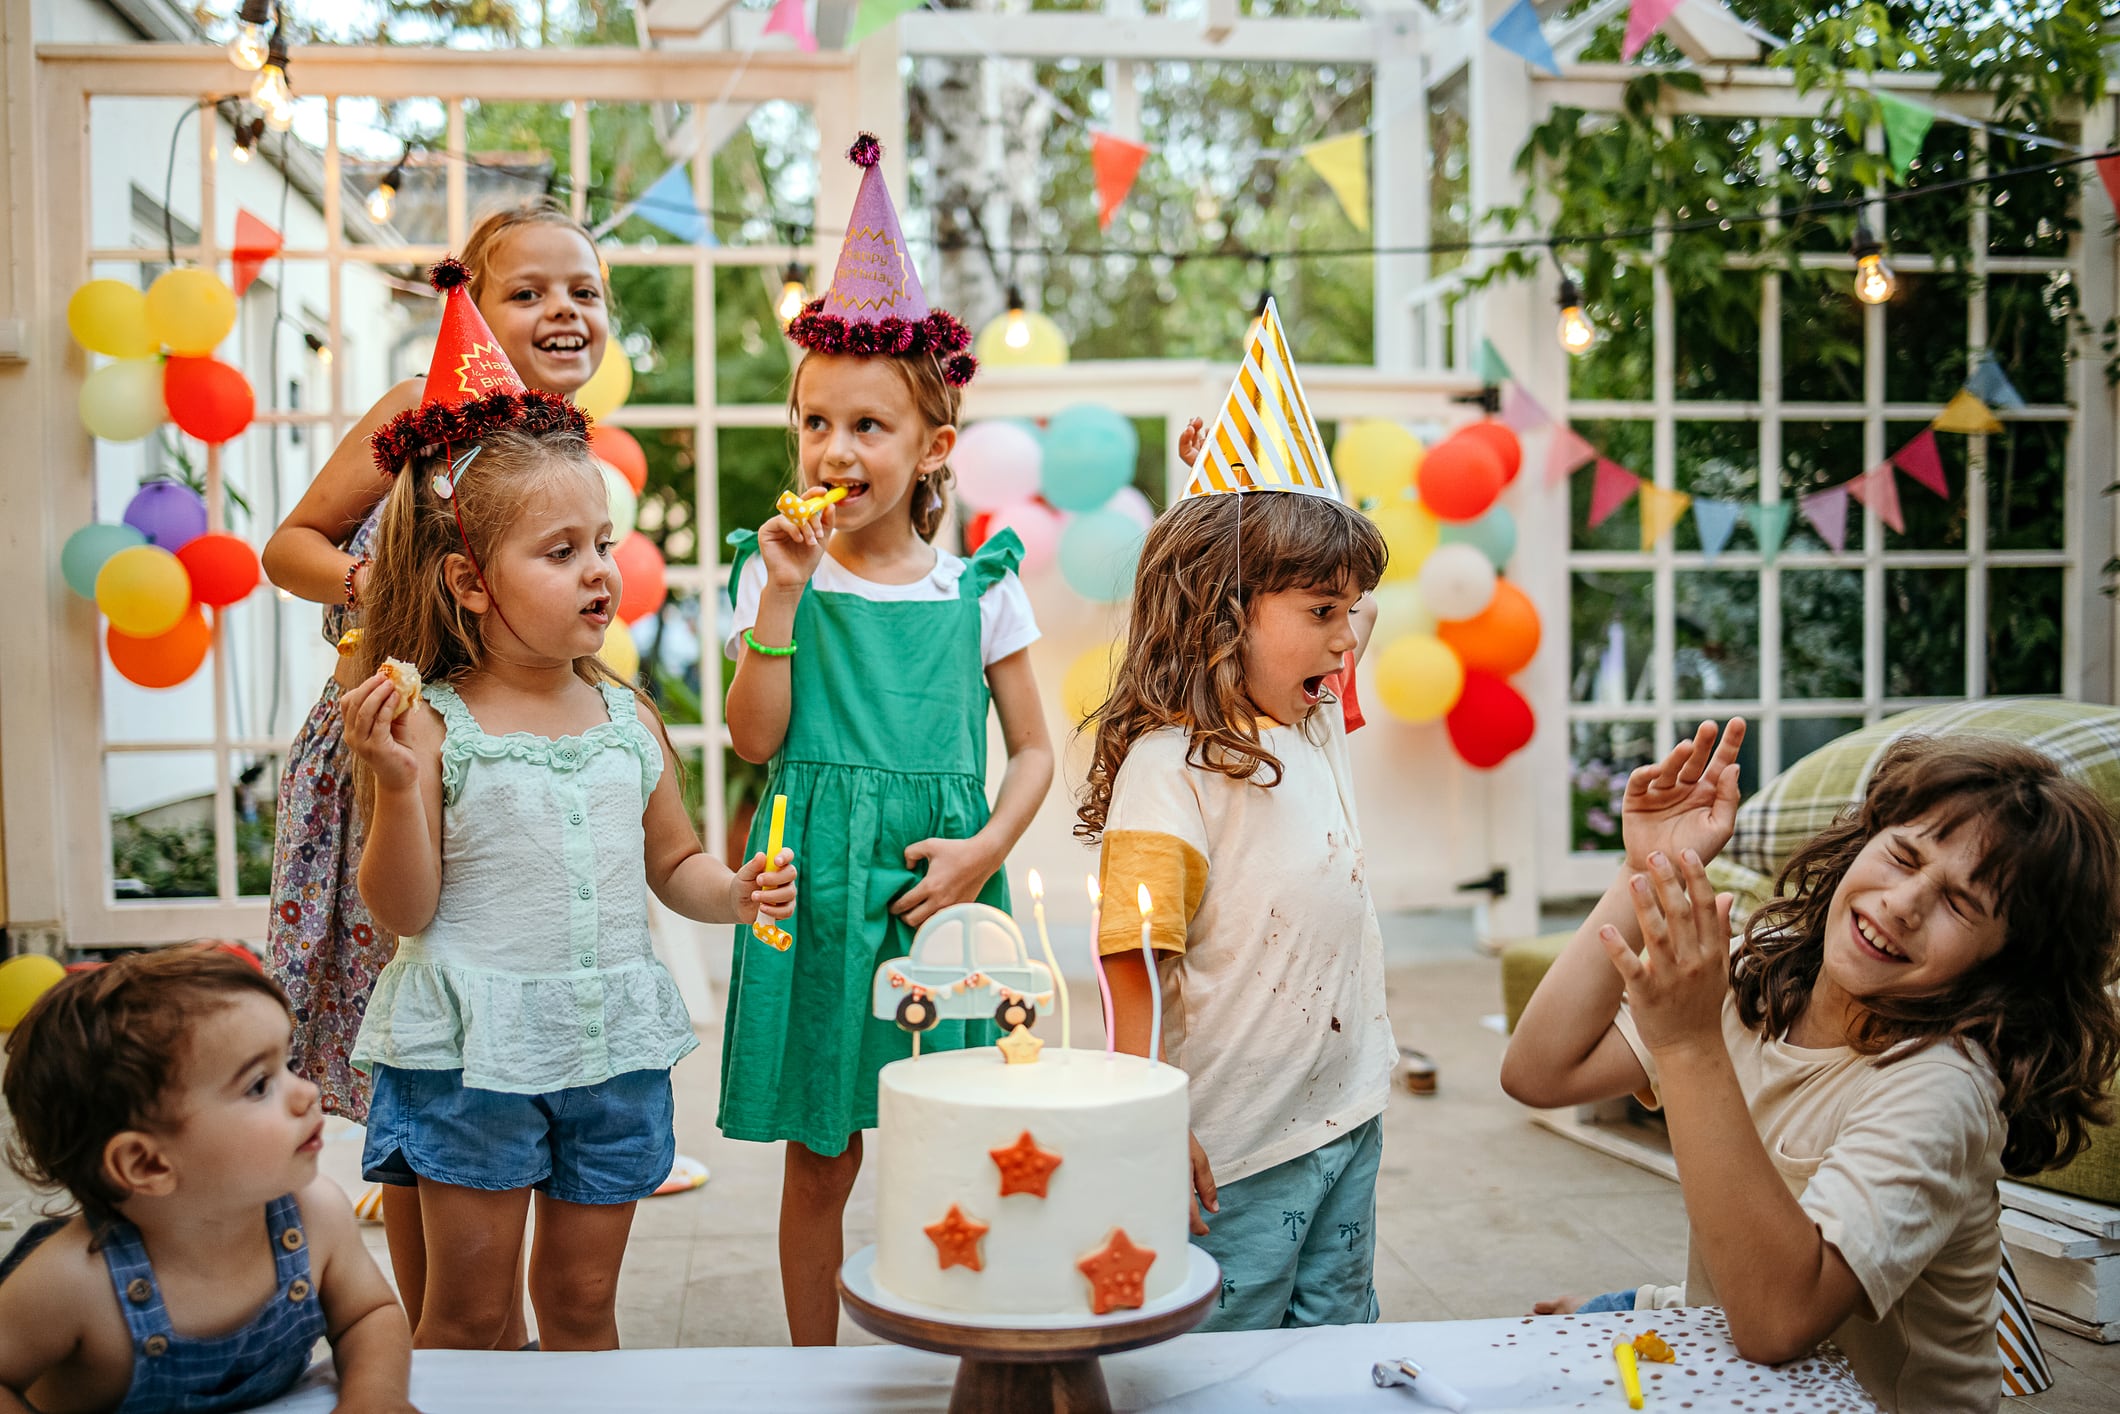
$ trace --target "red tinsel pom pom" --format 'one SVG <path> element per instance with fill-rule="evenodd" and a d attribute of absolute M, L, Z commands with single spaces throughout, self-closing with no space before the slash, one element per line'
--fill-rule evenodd
<path fill-rule="evenodd" d="M 944 364 L 944 378 L 952 387 L 965 387 L 975 376 L 978 365 L 976 358 L 969 354 L 959 353 L 948 358 Z"/>
<path fill-rule="evenodd" d="M 871 133 L 862 132 L 848 150 L 847 155 L 849 161 L 862 168 L 872 168 L 880 161 L 882 150 L 879 140 Z"/>
<path fill-rule="evenodd" d="M 429 275 L 431 285 L 440 292 L 468 284 L 470 277 L 469 269 L 459 260 L 452 256 L 443 258 L 431 267 Z"/>

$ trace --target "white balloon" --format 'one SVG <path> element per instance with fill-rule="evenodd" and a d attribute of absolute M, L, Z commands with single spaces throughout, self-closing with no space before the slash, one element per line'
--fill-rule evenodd
<path fill-rule="evenodd" d="M 949 458 L 959 497 L 974 511 L 995 511 L 1027 501 L 1039 490 L 1042 473 L 1042 447 L 1036 435 L 1021 423 L 1006 420 L 980 422 L 963 430 Z"/>
<path fill-rule="evenodd" d="M 625 539 L 637 527 L 638 499 L 629 482 L 622 473 L 599 459 L 597 463 L 605 478 L 614 543 Z"/>
<path fill-rule="evenodd" d="M 1106 504 L 1104 509 L 1115 510 L 1135 521 L 1145 530 L 1151 527 L 1155 519 L 1154 507 L 1136 486 L 1121 487 Z"/>
<path fill-rule="evenodd" d="M 1418 587 L 1429 611 L 1438 619 L 1446 622 L 1472 618 L 1484 610 L 1493 598 L 1497 576 L 1491 561 L 1475 546 L 1459 543 L 1442 545 L 1429 555 L 1419 572 Z"/>

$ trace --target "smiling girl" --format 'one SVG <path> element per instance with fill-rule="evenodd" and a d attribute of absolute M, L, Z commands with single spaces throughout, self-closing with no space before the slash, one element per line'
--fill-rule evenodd
<path fill-rule="evenodd" d="M 1829 1337 L 1847 1353 L 1863 1386 L 1887 1411 L 1993 1411 L 2003 1376 L 1994 1325 L 2000 1246 L 1997 1180 L 2064 1164 L 2108 1114 L 2104 1088 L 2120 1056 L 2120 1019 L 2113 996 L 2120 875 L 2113 824 L 2098 799 L 2042 755 L 1998 738 L 1902 739 L 1883 756 L 1861 802 L 1796 853 L 1733 951 L 1727 895 L 1715 895 L 1703 868 L 1733 833 L 1742 720 L 1731 721 L 1718 748 L 1713 723 L 1629 779 L 1622 812 L 1627 864 L 1531 998 L 1503 1061 L 1503 1087 L 1518 1100 L 1547 1109 L 1648 1091 L 1665 1111 L 1692 1232 L 1686 1304 L 1721 1304 L 1740 1352 L 1767 1363 L 1795 1358 Z"/>

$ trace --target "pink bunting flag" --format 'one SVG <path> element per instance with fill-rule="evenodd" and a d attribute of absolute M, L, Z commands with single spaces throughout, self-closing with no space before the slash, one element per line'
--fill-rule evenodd
<path fill-rule="evenodd" d="M 1682 0 L 1633 0 L 1629 15 L 1622 46 L 1623 59 L 1632 59 L 1679 6 Z"/>
<path fill-rule="evenodd" d="M 1896 532 L 1904 534 L 1905 526 L 1896 484 L 1896 470 L 1892 461 L 1887 459 L 1847 484 L 1850 494 L 1874 511 L 1884 523 Z"/>
<path fill-rule="evenodd" d="M 1509 428 L 1521 434 L 1541 430 L 1552 424 L 1552 418 L 1546 410 L 1521 384 L 1511 380 L 1503 385 L 1501 398 L 1500 419 Z"/>
<path fill-rule="evenodd" d="M 1577 469 L 1597 456 L 1596 448 L 1570 427 L 1563 425 L 1556 430 L 1548 450 L 1546 469 L 1546 483 L 1549 489 L 1563 481 Z"/>
<path fill-rule="evenodd" d="M 1607 458 L 1599 457 L 1597 463 L 1588 523 L 1593 528 L 1601 524 L 1636 494 L 1642 484 L 1640 478 L 1625 468 Z"/>
<path fill-rule="evenodd" d="M 1948 499 L 1950 493 L 1933 429 L 1925 429 L 1892 455 L 1891 460 L 1904 472 L 1937 495 Z"/>
<path fill-rule="evenodd" d="M 806 17 L 806 0 L 777 0 L 774 8 L 762 30 L 764 34 L 787 34 L 801 52 L 816 52 L 818 44 Z"/>
<path fill-rule="evenodd" d="M 1800 504 L 1803 514 L 1834 553 L 1840 553 L 1845 547 L 1849 492 L 1847 484 L 1801 497 Z"/>

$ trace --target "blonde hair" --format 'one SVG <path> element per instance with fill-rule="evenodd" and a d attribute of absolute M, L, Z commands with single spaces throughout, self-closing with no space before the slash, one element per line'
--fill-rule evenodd
<path fill-rule="evenodd" d="M 596 257 L 607 308 L 610 302 L 608 269 L 598 251 L 595 235 L 550 196 L 541 196 L 490 211 L 476 223 L 466 240 L 459 258 L 471 274 L 466 288 L 475 305 L 483 299 L 494 251 L 509 236 L 523 227 L 543 225 L 558 226 L 578 234 Z"/>
<path fill-rule="evenodd" d="M 912 355 L 865 355 L 884 360 L 899 374 L 917 411 L 931 431 L 956 425 L 961 403 L 961 389 L 949 382 L 944 370 L 944 357 L 931 353 Z M 945 517 L 955 476 L 946 461 L 934 471 L 918 477 L 909 495 L 912 525 L 922 540 L 932 542 Z M 800 430 L 799 393 L 802 371 L 814 354 L 806 351 L 791 379 L 788 406 L 792 481 L 799 483 L 801 474 L 797 446 Z M 865 357 L 853 354 L 840 354 L 835 357 Z M 793 490 L 806 489 L 795 483 Z"/>

